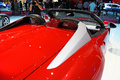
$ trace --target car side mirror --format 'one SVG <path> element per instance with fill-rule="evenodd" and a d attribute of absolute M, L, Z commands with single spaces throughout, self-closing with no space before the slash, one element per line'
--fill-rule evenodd
<path fill-rule="evenodd" d="M 110 24 L 109 22 L 107 26 L 110 28 L 116 28 L 116 25 L 114 23 L 110 22 Z"/>

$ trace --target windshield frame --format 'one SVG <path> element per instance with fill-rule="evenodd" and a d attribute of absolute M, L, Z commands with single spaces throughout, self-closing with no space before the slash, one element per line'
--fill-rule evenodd
<path fill-rule="evenodd" d="M 53 12 L 67 12 L 68 13 L 70 12 L 71 13 L 72 12 L 82 13 L 82 14 L 85 14 L 91 16 L 91 18 L 93 18 L 97 23 L 99 23 L 99 25 L 101 26 L 101 28 L 105 28 L 104 22 L 96 14 L 90 12 L 87 12 L 87 11 L 80 11 L 80 10 L 75 10 L 75 9 L 50 9 L 50 10 L 48 10 L 47 14 L 49 15 L 50 18 L 55 18 L 58 19 L 56 16 L 54 16 Z M 60 18 L 59 19 L 60 19 Z"/>

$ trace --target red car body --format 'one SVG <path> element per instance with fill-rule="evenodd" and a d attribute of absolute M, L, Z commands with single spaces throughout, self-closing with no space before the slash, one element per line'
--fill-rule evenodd
<path fill-rule="evenodd" d="M 21 19 L 5 27 L 1 28 L 0 37 L 0 80 L 20 80 L 24 79 L 29 80 L 100 80 L 101 78 L 104 67 L 104 63 L 105 59 L 104 55 L 104 51 L 106 44 L 107 37 L 109 33 L 110 28 L 104 28 L 104 32 L 95 37 L 90 36 L 90 40 L 88 41 L 68 57 L 65 56 L 69 50 L 69 47 L 65 48 L 66 45 L 69 44 L 70 40 L 74 35 L 78 31 L 74 30 L 61 28 L 57 28 L 55 24 L 60 23 L 58 22 L 62 21 L 54 18 L 55 21 L 53 22 L 50 21 L 45 23 L 41 25 L 31 24 L 25 24 L 19 23 L 19 25 L 12 26 L 12 28 L 6 28 L 20 21 L 26 19 L 24 18 Z M 57 56 L 57 63 L 60 65 L 54 66 L 54 61 Z M 65 57 L 66 58 L 61 64 L 59 59 L 61 59 Z M 63 50 L 63 48 L 67 49 L 65 53 L 60 53 Z M 62 57 L 59 57 L 59 54 L 63 55 L 62 56 Z M 84 43 L 84 41 L 83 41 L 79 43 Z M 54 67 L 50 67 L 51 64 Z M 76 43 L 77 42 L 72 40 L 72 41 Z M 81 23 L 79 23 L 83 25 L 85 24 Z M 53 25 L 52 26 L 52 27 L 49 26 Z M 79 38 L 79 37 L 80 36 L 76 37 Z M 76 45 L 80 46 L 77 44 L 76 44 Z"/>

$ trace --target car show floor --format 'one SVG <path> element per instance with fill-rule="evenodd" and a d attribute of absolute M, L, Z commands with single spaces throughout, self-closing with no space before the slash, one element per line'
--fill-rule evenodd
<path fill-rule="evenodd" d="M 120 36 L 119 38 L 120 30 L 120 24 L 116 24 L 117 26 L 117 28 L 115 28 L 111 29 L 110 37 L 106 52 L 105 57 L 105 65 L 102 78 L 101 80 L 120 80 L 119 71 L 120 73 Z"/>
<path fill-rule="evenodd" d="M 119 38 L 120 30 L 120 24 L 116 24 L 117 26 L 117 28 L 111 28 L 110 38 L 108 44 L 107 49 L 105 55 L 105 65 L 102 78 L 101 80 L 120 80 L 119 71 L 120 73 L 120 36 Z M 24 16 L 10 16 L 10 22 L 12 22 L 19 19 L 23 17 Z"/>

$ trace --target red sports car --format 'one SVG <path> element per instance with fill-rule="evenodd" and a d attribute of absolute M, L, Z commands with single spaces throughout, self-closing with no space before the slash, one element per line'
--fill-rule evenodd
<path fill-rule="evenodd" d="M 24 79 L 29 80 L 100 80 L 101 78 L 104 67 L 105 56 L 105 50 L 109 36 L 110 31 L 110 27 L 112 28 L 116 27 L 113 23 L 109 23 L 105 25 L 100 18 L 95 15 L 95 14 L 87 12 L 75 10 L 59 9 L 53 9 L 55 10 L 50 10 L 48 11 L 49 21 L 47 22 L 40 16 L 35 14 L 26 16 L 8 25 L 1 28 L 0 29 L 0 80 L 20 80 Z"/>

